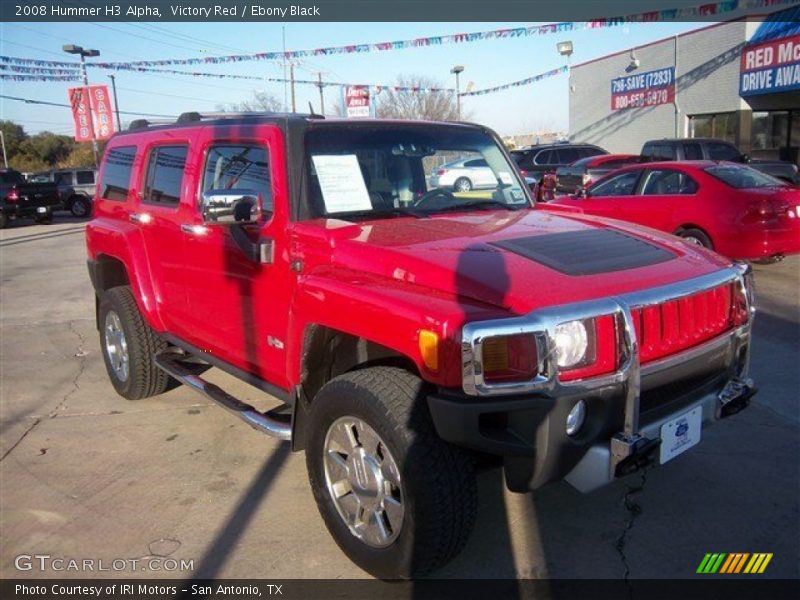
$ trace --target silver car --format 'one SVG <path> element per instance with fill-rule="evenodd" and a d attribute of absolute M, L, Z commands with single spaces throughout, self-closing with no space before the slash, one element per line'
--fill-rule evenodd
<path fill-rule="evenodd" d="M 456 161 L 442 165 L 434 169 L 429 180 L 431 187 L 447 187 L 459 192 L 464 192 L 476 189 L 496 188 L 499 180 L 484 158 L 470 158 Z"/>

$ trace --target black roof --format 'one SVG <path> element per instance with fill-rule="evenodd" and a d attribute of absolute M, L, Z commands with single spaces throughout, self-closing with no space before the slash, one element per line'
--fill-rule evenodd
<path fill-rule="evenodd" d="M 548 149 L 568 148 L 579 147 L 585 147 L 596 148 L 602 150 L 599 146 L 593 144 L 587 143 L 554 142 L 556 143 L 540 144 L 522 147 L 517 149 L 511 150 L 512 153 L 519 152 L 527 152 L 538 151 Z"/>

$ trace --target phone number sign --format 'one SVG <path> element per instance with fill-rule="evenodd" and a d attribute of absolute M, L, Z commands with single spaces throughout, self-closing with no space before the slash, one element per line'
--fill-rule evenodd
<path fill-rule="evenodd" d="M 668 67 L 662 69 L 616 78 L 611 81 L 611 110 L 617 110 L 655 106 L 674 102 L 675 81 L 674 68 Z"/>

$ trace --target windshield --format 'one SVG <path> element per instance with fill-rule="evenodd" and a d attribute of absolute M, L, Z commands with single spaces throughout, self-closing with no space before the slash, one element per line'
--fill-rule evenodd
<path fill-rule="evenodd" d="M 783 181 L 747 166 L 739 165 L 718 165 L 706 168 L 706 172 L 732 187 L 739 189 L 747 189 L 768 187 L 783 186 L 787 184 Z"/>
<path fill-rule="evenodd" d="M 530 200 L 519 179 L 515 168 L 507 159 L 492 137 L 478 129 L 449 125 L 379 123 L 375 124 L 341 124 L 314 127 L 306 133 L 306 180 L 311 210 L 315 217 L 332 216 L 360 219 L 389 215 L 425 216 L 437 212 L 462 210 L 505 209 L 513 210 L 530 206 Z"/>

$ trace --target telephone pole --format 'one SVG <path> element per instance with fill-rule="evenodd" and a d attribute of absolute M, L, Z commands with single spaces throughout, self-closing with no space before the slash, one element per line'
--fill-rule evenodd
<path fill-rule="evenodd" d="M 324 116 L 325 112 L 324 105 L 324 95 L 323 91 L 324 87 L 322 81 L 322 73 L 318 71 L 318 85 L 320 97 L 320 114 Z"/>
<path fill-rule="evenodd" d="M 289 66 L 290 70 L 291 90 L 291 101 L 292 113 L 296 112 L 295 86 L 294 67 L 294 63 L 290 62 Z"/>
<path fill-rule="evenodd" d="M 121 131 L 122 125 L 120 119 L 119 107 L 117 98 L 117 94 L 115 82 L 115 75 L 108 75 L 112 83 L 113 96 L 114 100 L 114 107 L 116 115 L 117 125 L 117 131 Z"/>

